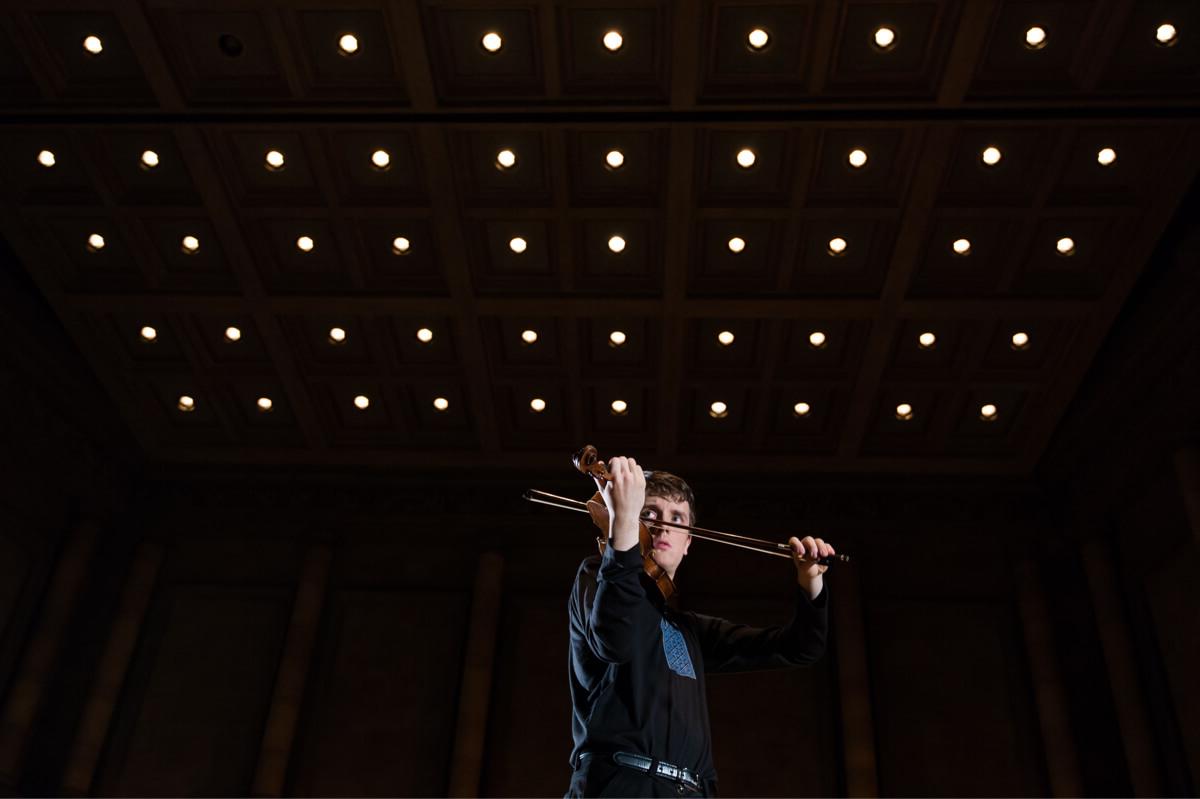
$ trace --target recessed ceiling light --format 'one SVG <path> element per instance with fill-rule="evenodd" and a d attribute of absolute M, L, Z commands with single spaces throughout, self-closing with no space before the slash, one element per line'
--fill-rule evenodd
<path fill-rule="evenodd" d="M 750 49 L 757 51 L 764 49 L 770 43 L 770 35 L 766 30 L 759 28 L 755 28 L 750 31 L 747 36 L 747 43 Z"/>
<path fill-rule="evenodd" d="M 301 251 L 307 253 L 312 251 L 315 247 L 315 243 L 313 239 L 305 234 L 296 239 L 296 247 Z"/>
<path fill-rule="evenodd" d="M 410 251 L 411 245 L 409 238 L 398 236 L 393 239 L 392 246 L 393 253 L 397 255 L 405 255 Z"/>
<path fill-rule="evenodd" d="M 91 233 L 87 239 L 87 248 L 91 251 L 95 252 L 104 248 L 106 243 L 103 235 L 96 233 Z"/>
<path fill-rule="evenodd" d="M 1159 44 L 1165 46 L 1172 46 L 1177 40 L 1177 31 L 1174 25 L 1170 23 L 1161 23 L 1156 30 L 1156 39 Z"/>
<path fill-rule="evenodd" d="M 619 150 L 614 149 L 607 152 L 605 156 L 605 163 L 607 168 L 614 170 L 621 168 L 624 164 L 625 158 L 622 152 Z"/>
<path fill-rule="evenodd" d="M 481 39 L 481 45 L 488 53 L 496 53 L 502 48 L 503 42 L 502 38 L 497 32 L 486 32 Z"/>
<path fill-rule="evenodd" d="M 520 254 L 525 252 L 527 249 L 527 241 L 522 237 L 513 237 L 509 243 L 510 250 L 514 253 Z"/>
<path fill-rule="evenodd" d="M 811 407 L 809 403 L 805 402 L 797 402 L 793 407 L 794 416 L 801 417 L 807 416 L 811 411 Z"/>
<path fill-rule="evenodd" d="M 756 162 L 756 155 L 754 151 L 748 148 L 743 148 L 736 153 L 736 160 L 739 166 L 745 169 L 750 169 Z"/>
<path fill-rule="evenodd" d="M 224 334 L 225 340 L 229 342 L 235 342 L 240 341 L 242 334 L 241 330 L 235 326 L 229 326 L 225 329 Z"/>
<path fill-rule="evenodd" d="M 895 413 L 896 418 L 902 420 L 908 420 L 912 419 L 913 413 L 913 409 L 911 405 L 907 403 L 901 403 L 896 406 Z"/>
<path fill-rule="evenodd" d="M 1012 333 L 1011 340 L 1012 348 L 1016 350 L 1023 350 L 1028 348 L 1030 343 L 1030 337 L 1026 332 L 1020 331 Z"/>
<path fill-rule="evenodd" d="M 514 168 L 517 162 L 517 157 L 514 151 L 506 148 L 499 151 L 496 156 L 495 163 L 497 167 L 502 170 Z"/>
<path fill-rule="evenodd" d="M 157 330 L 152 326 L 146 325 L 141 328 L 139 332 L 143 341 L 152 342 L 157 339 Z"/>
<path fill-rule="evenodd" d="M 623 37 L 617 30 L 610 30 L 603 35 L 603 44 L 605 48 L 611 52 L 616 52 L 623 46 Z"/>
<path fill-rule="evenodd" d="M 178 397 L 177 404 L 177 408 L 182 412 L 191 412 L 195 410 L 195 401 L 193 397 L 188 395 L 182 395 Z"/>
<path fill-rule="evenodd" d="M 965 256 L 969 254 L 971 250 L 971 242 L 967 239 L 961 238 L 954 241 L 952 245 L 952 249 L 955 254 L 961 256 Z"/>
<path fill-rule="evenodd" d="M 140 160 L 140 164 L 142 168 L 147 170 L 155 168 L 159 165 L 160 161 L 159 156 L 156 151 L 150 150 L 145 150 L 142 154 Z"/>
<path fill-rule="evenodd" d="M 522 332 L 521 337 L 524 344 L 529 345 L 534 344 L 538 339 L 538 333 L 532 329 L 527 329 Z"/>
<path fill-rule="evenodd" d="M 617 399 L 611 402 L 610 407 L 613 415 L 626 415 L 628 410 L 628 406 L 625 400 Z"/>
<path fill-rule="evenodd" d="M 882 50 L 886 50 L 890 49 L 894 46 L 896 37 L 894 30 L 888 27 L 881 27 L 876 29 L 873 35 L 873 40 L 876 46 Z"/>
<path fill-rule="evenodd" d="M 356 54 L 359 49 L 359 40 L 354 34 L 346 33 L 341 36 L 338 41 L 338 48 L 340 53 L 347 56 Z"/>
<path fill-rule="evenodd" d="M 432 341 L 434 335 L 432 330 L 428 328 L 421 328 L 416 331 L 416 336 L 420 342 L 425 343 Z"/>
<path fill-rule="evenodd" d="M 89 35 L 83 39 L 83 46 L 86 52 L 92 55 L 99 55 L 103 50 L 103 45 L 101 39 L 94 35 Z"/>
<path fill-rule="evenodd" d="M 1002 155 L 1000 150 L 994 146 L 989 146 L 982 151 L 981 155 L 981 159 L 984 164 L 989 166 L 993 166 L 1000 162 Z"/>
<path fill-rule="evenodd" d="M 996 405 L 989 403 L 981 406 L 980 411 L 980 418 L 986 421 L 995 421 L 998 417 L 998 410 Z"/>
<path fill-rule="evenodd" d="M 449 407 L 449 403 L 447 399 L 443 397 L 436 397 L 433 401 L 434 409 L 440 412 L 446 411 Z"/>
<path fill-rule="evenodd" d="M 622 345 L 626 342 L 627 338 L 626 334 L 623 331 L 615 330 L 610 333 L 608 340 L 611 347 L 618 347 Z"/>
<path fill-rule="evenodd" d="M 273 408 L 273 402 L 271 398 L 266 396 L 257 398 L 256 405 L 260 412 L 270 412 Z"/>
<path fill-rule="evenodd" d="M 846 250 L 848 245 L 845 239 L 840 237 L 834 237 L 828 243 L 828 253 L 833 256 L 841 256 Z"/>
<path fill-rule="evenodd" d="M 928 331 L 926 332 L 922 332 L 918 337 L 918 343 L 921 348 L 925 349 L 929 349 L 934 347 L 936 343 L 936 334 Z"/>
<path fill-rule="evenodd" d="M 745 241 L 740 237 L 735 236 L 728 240 L 727 245 L 729 250 L 734 253 L 740 253 L 745 249 L 746 245 Z"/>
<path fill-rule="evenodd" d="M 535 397 L 530 400 L 530 407 L 533 412 L 540 413 L 544 411 L 547 405 L 546 401 L 544 399 Z"/>
<path fill-rule="evenodd" d="M 48 168 L 53 167 L 56 163 L 56 159 L 54 153 L 48 150 L 42 149 L 37 156 L 37 161 L 44 167 Z"/>
<path fill-rule="evenodd" d="M 614 235 L 609 238 L 608 245 L 609 250 L 614 253 L 620 253 L 626 248 L 626 241 L 622 236 Z"/>
<path fill-rule="evenodd" d="M 343 328 L 335 326 L 329 329 L 328 338 L 331 344 L 338 345 L 343 344 L 347 338 L 347 333 Z"/>
<path fill-rule="evenodd" d="M 853 149 L 848 156 L 848 163 L 855 168 L 860 168 L 867 163 L 868 157 L 865 151 L 861 149 Z"/>
<path fill-rule="evenodd" d="M 1114 148 L 1103 148 L 1097 152 L 1097 160 L 1100 165 L 1104 166 L 1108 166 L 1115 162 L 1116 158 L 1116 154 Z"/>
<path fill-rule="evenodd" d="M 1028 29 L 1025 34 L 1025 43 L 1028 48 L 1033 49 L 1040 49 L 1044 47 L 1046 43 L 1046 33 L 1044 29 L 1038 26 L 1033 26 Z"/>
<path fill-rule="evenodd" d="M 827 342 L 827 338 L 825 333 L 819 330 L 810 333 L 809 340 L 810 345 L 815 348 L 823 348 Z"/>
<path fill-rule="evenodd" d="M 710 404 L 709 413 L 712 418 L 725 418 L 728 414 L 728 408 L 725 402 L 721 401 L 715 401 Z"/>
<path fill-rule="evenodd" d="M 197 252 L 200 246 L 200 243 L 197 237 L 193 235 L 184 235 L 181 240 L 181 249 L 187 254 L 193 254 Z"/>
<path fill-rule="evenodd" d="M 365 395 L 359 395 L 355 396 L 353 402 L 356 408 L 360 410 L 366 410 L 370 404 L 370 399 Z"/>
<path fill-rule="evenodd" d="M 1071 237 L 1061 237 L 1056 243 L 1056 250 L 1060 255 L 1067 256 L 1075 255 L 1075 243 Z"/>
<path fill-rule="evenodd" d="M 719 332 L 717 338 L 719 343 L 724 346 L 729 346 L 734 342 L 735 336 L 733 332 L 727 330 Z"/>
<path fill-rule="evenodd" d="M 265 168 L 270 171 L 278 171 L 284 168 L 286 161 L 284 154 L 280 151 L 276 150 L 269 150 L 265 156 Z"/>
<path fill-rule="evenodd" d="M 371 161 L 374 168 L 378 170 L 385 170 L 390 167 L 391 157 L 388 151 L 381 149 L 376 149 L 371 156 Z"/>

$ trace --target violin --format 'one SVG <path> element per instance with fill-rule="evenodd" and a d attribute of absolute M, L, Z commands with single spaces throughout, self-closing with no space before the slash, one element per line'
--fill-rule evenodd
<path fill-rule="evenodd" d="M 563 509 L 588 513 L 602 533 L 596 540 L 602 555 L 607 542 L 610 523 L 608 509 L 601 490 L 584 502 L 529 488 L 523 496 L 526 500 Z M 788 543 L 774 542 L 742 535 L 656 519 L 654 523 L 686 530 L 697 538 L 764 554 L 796 560 Z M 652 557 L 653 545 L 649 529 L 639 519 L 639 545 L 643 560 L 643 571 L 654 583 L 664 600 L 676 592 L 670 576 Z M 586 445 L 571 457 L 577 470 L 594 478 L 601 489 L 612 480 L 612 476 L 593 445 Z M 816 559 L 819 564 L 829 566 L 836 562 L 850 563 L 849 555 L 840 553 Z M 648 478 L 654 470 L 642 469 Z M 807 558 L 799 558 L 803 562 L 812 562 Z"/>

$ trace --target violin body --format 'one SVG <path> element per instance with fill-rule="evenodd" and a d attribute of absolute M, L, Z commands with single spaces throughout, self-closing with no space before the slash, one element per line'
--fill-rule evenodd
<path fill-rule="evenodd" d="M 643 561 L 643 571 L 654 584 L 665 602 L 675 593 L 674 584 L 669 574 L 657 563 L 652 554 L 654 550 L 652 538 L 648 528 L 639 519 L 639 546 Z M 602 534 L 597 537 L 598 548 L 602 556 L 607 544 L 610 527 L 610 519 L 608 509 L 601 491 L 597 491 L 586 504 L 591 518 Z M 594 477 L 599 485 L 605 483 L 612 478 L 604 463 L 598 459 L 595 448 L 589 445 L 574 456 L 573 461 L 579 470 Z"/>

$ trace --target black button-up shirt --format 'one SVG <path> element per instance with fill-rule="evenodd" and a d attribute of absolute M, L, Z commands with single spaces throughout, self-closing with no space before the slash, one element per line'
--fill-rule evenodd
<path fill-rule="evenodd" d="M 578 768 L 580 752 L 631 751 L 694 770 L 701 780 L 715 780 L 704 679 L 704 674 L 790 667 L 812 663 L 824 652 L 827 629 L 827 588 L 814 600 L 798 586 L 794 618 L 784 627 L 756 628 L 690 612 L 680 612 L 664 604 L 655 587 L 643 575 L 643 559 L 637 547 L 621 553 L 609 545 L 602 556 L 594 555 L 581 563 L 569 603 L 570 635 L 569 675 L 572 698 L 574 747 L 570 765 Z"/>

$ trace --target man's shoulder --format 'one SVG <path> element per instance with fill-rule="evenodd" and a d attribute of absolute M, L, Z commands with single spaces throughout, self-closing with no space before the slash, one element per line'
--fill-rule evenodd
<path fill-rule="evenodd" d="M 602 559 L 600 554 L 592 554 L 582 560 L 577 570 L 576 580 L 587 577 L 595 581 L 599 572 Z"/>

